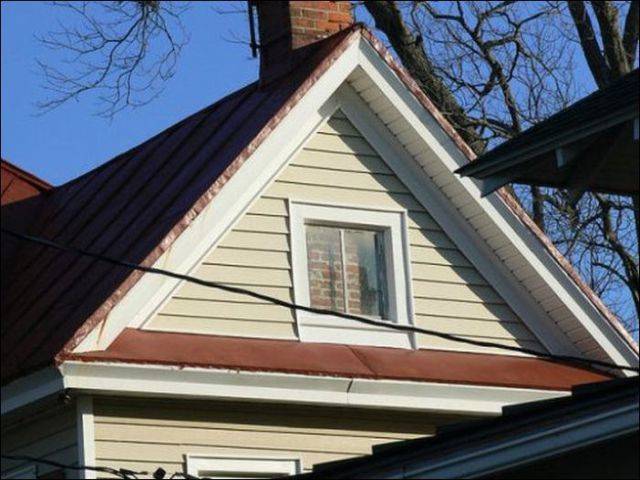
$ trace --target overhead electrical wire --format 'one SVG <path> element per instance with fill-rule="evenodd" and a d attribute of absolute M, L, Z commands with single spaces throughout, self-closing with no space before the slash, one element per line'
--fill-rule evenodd
<path fill-rule="evenodd" d="M 149 476 L 156 480 L 182 478 L 189 480 L 200 480 L 200 477 L 180 472 L 176 472 L 167 477 L 167 471 L 160 467 L 152 472 L 142 471 L 134 471 L 129 469 L 98 466 L 64 464 L 59 462 L 43 458 L 24 455 L 9 455 L 1 454 L 1 459 L 11 461 L 35 463 L 54 467 L 59 469 L 81 471 L 91 471 L 99 473 L 106 473 L 125 480 L 132 479 L 137 479 L 141 476 Z"/>
<path fill-rule="evenodd" d="M 244 295 L 290 309 L 322 315 L 329 315 L 346 319 L 373 326 L 405 332 L 422 334 L 437 337 L 459 343 L 476 346 L 496 349 L 525 354 L 558 362 L 588 365 L 625 371 L 640 372 L 639 367 L 620 365 L 605 361 L 569 355 L 558 355 L 527 348 L 467 338 L 456 335 L 408 325 L 403 325 L 321 308 L 300 305 L 246 289 L 218 282 L 207 280 L 154 267 L 147 267 L 60 243 L 44 238 L 17 232 L 4 228 L 0 228 L 1 232 L 16 238 L 62 251 L 93 258 L 110 264 L 148 273 L 161 275 L 195 284 L 228 292 Z"/>

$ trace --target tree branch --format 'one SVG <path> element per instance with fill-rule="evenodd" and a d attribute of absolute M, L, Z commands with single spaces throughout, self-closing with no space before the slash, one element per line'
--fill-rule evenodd
<path fill-rule="evenodd" d="M 580 39 L 580 43 L 588 65 L 598 87 L 602 88 L 609 84 L 611 80 L 608 66 L 598 44 L 593 26 L 590 18 L 582 1 L 576 1 L 568 0 L 567 4 Z"/>

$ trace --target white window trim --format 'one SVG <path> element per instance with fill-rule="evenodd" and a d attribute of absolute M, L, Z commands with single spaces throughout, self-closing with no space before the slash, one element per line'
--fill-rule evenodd
<path fill-rule="evenodd" d="M 291 258 L 293 278 L 294 299 L 297 304 L 310 306 L 305 227 L 307 223 L 315 221 L 344 226 L 351 226 L 359 228 L 382 228 L 385 232 L 385 236 L 388 283 L 389 321 L 401 325 L 411 325 L 413 318 L 410 266 L 407 229 L 407 210 L 378 209 L 366 206 L 317 203 L 289 199 L 289 216 L 291 236 Z M 296 311 L 296 319 L 299 337 L 301 341 L 415 348 L 415 340 L 413 334 L 363 324 L 336 316 L 320 315 L 302 311 Z"/>
<path fill-rule="evenodd" d="M 302 472 L 302 467 L 300 459 L 288 457 L 237 457 L 194 454 L 186 454 L 186 461 L 187 474 L 199 477 L 202 471 L 223 475 L 237 473 L 249 474 L 253 473 L 257 474 L 279 476 L 288 476 L 298 474 Z"/>

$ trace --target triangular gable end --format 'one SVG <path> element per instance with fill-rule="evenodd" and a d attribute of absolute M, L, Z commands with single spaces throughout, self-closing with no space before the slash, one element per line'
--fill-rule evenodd
<path fill-rule="evenodd" d="M 157 267 L 192 273 L 260 195 L 265 186 L 273 181 L 318 128 L 340 109 L 387 163 L 401 181 L 428 211 L 456 245 L 548 351 L 556 353 L 581 353 L 626 364 L 636 363 L 636 353 L 581 293 L 558 265 L 548 263 L 550 257 L 508 208 L 500 198 L 480 199 L 479 190 L 472 181 L 459 179 L 451 173 L 466 161 L 466 157 L 434 116 L 425 109 L 369 41 L 362 37 L 337 57 L 334 63 L 310 88 L 239 170 L 230 179 L 210 205 L 174 243 L 170 250 L 157 263 Z M 112 311 L 103 328 L 93 330 L 78 347 L 77 351 L 105 349 L 126 326 L 138 327 L 147 321 L 178 287 L 173 280 L 146 275 Z M 521 279 L 527 276 L 533 282 L 526 286 Z"/>
<path fill-rule="evenodd" d="M 477 339 L 540 350 L 544 349 L 531 332 L 473 266 L 342 111 L 338 110 L 311 138 L 194 272 L 196 277 L 245 288 L 290 302 L 295 302 L 293 284 L 291 220 L 289 214 L 289 202 L 360 208 L 376 211 L 406 211 L 412 278 L 414 324 L 420 327 Z M 142 325 L 143 329 L 206 334 L 272 338 L 302 340 L 327 339 L 323 318 L 315 326 L 301 324 L 292 310 L 240 295 L 184 283 L 158 312 Z M 417 347 L 423 348 L 467 350 L 475 348 L 435 337 L 418 336 Z M 376 331 L 361 341 L 365 344 L 393 346 L 393 341 L 385 343 L 385 332 Z M 359 343 L 356 335 L 348 337 L 343 329 L 338 337 L 344 343 Z M 482 348 L 485 353 L 494 351 Z"/>

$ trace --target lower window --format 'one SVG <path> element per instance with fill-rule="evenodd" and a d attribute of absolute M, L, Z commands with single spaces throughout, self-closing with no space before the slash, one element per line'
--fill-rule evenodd
<path fill-rule="evenodd" d="M 294 475 L 302 472 L 299 459 L 263 458 L 247 458 L 195 455 L 186 455 L 187 474 L 202 478 L 223 479 L 263 479 Z"/>

